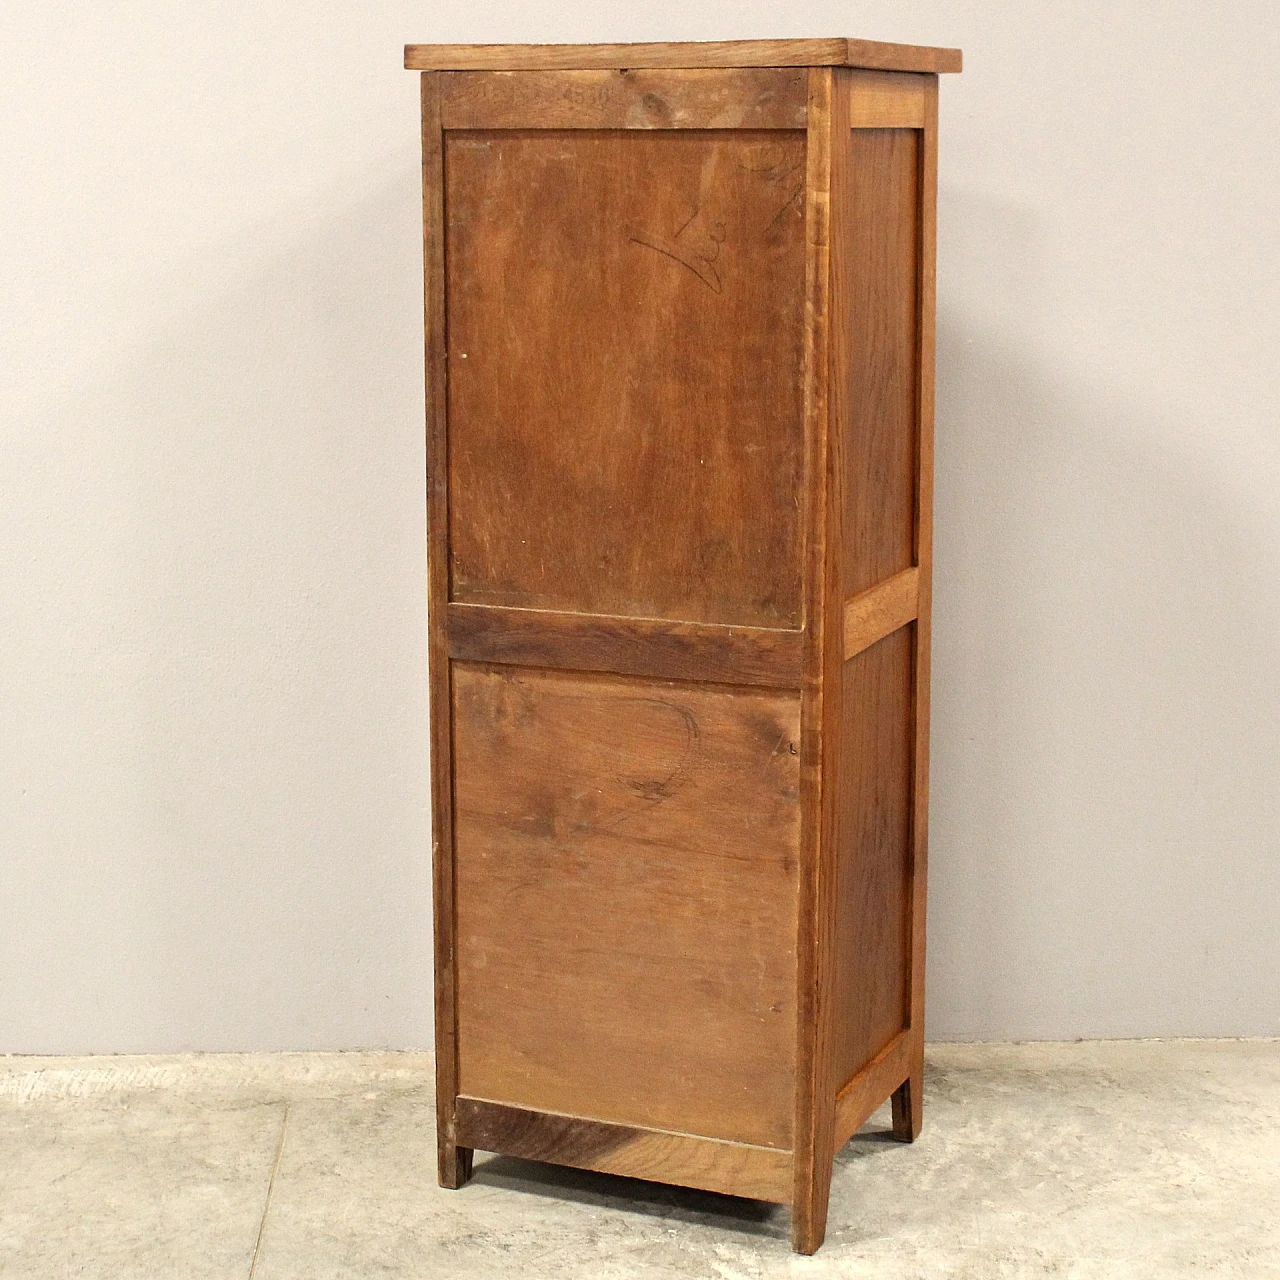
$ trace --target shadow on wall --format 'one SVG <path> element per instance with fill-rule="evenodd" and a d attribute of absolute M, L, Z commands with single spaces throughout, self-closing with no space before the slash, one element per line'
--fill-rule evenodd
<path fill-rule="evenodd" d="M 0 949 L 6 971 L 36 975 L 0 1001 L 10 1052 L 429 1045 L 431 1012 L 424 566 L 421 242 L 416 153 L 392 174 L 376 176 L 339 217 L 298 216 L 299 231 L 264 228 L 283 247 L 249 279 L 192 294 L 203 305 L 149 351 L 32 427 L 26 487 L 46 497 L 26 518 L 38 589 L 26 606 L 23 664 L 42 681 L 22 697 L 24 795 L 21 868 L 6 892 L 11 921 Z M 215 245 L 209 253 L 237 265 L 264 255 L 257 243 Z"/>
<path fill-rule="evenodd" d="M 1023 272 L 1038 261 L 1033 224 L 1023 212 L 944 192 L 943 225 L 955 228 L 960 250 L 942 249 L 990 284 L 984 304 L 969 311 L 941 295 L 939 335 L 930 923 L 930 1036 L 938 1039 L 1280 1033 L 1280 934 L 1273 923 L 1280 882 L 1277 762 L 1280 758 L 1280 688 L 1274 674 L 1280 619 L 1280 547 L 1249 492 L 1225 479 L 1194 410 L 1181 420 L 1160 402 L 1156 378 L 1136 362 L 1123 383 L 1101 371 L 1096 381 L 1071 374 L 1068 358 L 1036 347 L 1041 290 Z"/>

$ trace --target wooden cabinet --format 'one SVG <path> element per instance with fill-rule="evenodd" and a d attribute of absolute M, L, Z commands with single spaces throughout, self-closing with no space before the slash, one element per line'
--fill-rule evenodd
<path fill-rule="evenodd" d="M 440 1181 L 461 1186 L 477 1148 L 788 1203 L 801 1252 L 821 1244 L 834 1151 L 891 1095 L 896 1136 L 912 1140 L 921 1122 L 930 586 L 937 72 L 959 70 L 959 53 L 838 39 L 693 45 L 408 47 L 405 65 L 421 71 L 425 226 L 430 668 Z"/>

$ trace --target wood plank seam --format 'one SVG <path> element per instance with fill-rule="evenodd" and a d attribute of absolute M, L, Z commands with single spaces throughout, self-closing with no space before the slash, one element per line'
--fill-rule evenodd
<path fill-rule="evenodd" d="M 917 618 L 919 603 L 919 568 L 913 566 L 854 596 L 844 603 L 843 618 L 844 660 L 848 660 Z"/>

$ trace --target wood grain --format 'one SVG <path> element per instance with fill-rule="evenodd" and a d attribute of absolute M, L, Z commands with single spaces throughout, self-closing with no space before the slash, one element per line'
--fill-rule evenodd
<path fill-rule="evenodd" d="M 457 604 L 448 607 L 450 653 L 453 658 L 473 661 L 734 684 L 796 689 L 800 686 L 803 635 L 801 631 L 720 626 L 711 624 Z"/>
<path fill-rule="evenodd" d="M 537 44 L 448 45 L 411 44 L 405 47 L 405 68 L 412 70 L 561 69 L 673 67 L 677 68 L 779 66 L 850 66 L 886 70 L 926 72 L 960 72 L 962 64 L 961 50 L 843 38 L 571 45 Z"/>
<path fill-rule="evenodd" d="M 781 1203 L 790 1201 L 792 1170 L 791 1152 L 776 1149 L 633 1126 L 606 1123 L 581 1117 L 513 1107 L 481 1099 L 461 1097 L 457 1106 L 460 1138 L 476 1148 L 587 1169 Z"/>
<path fill-rule="evenodd" d="M 834 998 L 839 1012 L 832 1044 L 833 1070 L 837 1083 L 844 1083 L 908 1025 L 909 930 L 912 823 L 913 628 L 901 628 L 843 664 L 842 767 L 835 799 L 840 811 L 837 872 L 837 922 L 833 954 L 836 977 Z"/>
<path fill-rule="evenodd" d="M 928 76 L 919 74 L 854 70 L 849 73 L 848 81 L 850 98 L 849 121 L 851 128 L 924 128 Z"/>
<path fill-rule="evenodd" d="M 452 598 L 458 602 L 785 628 L 800 625 L 801 573 L 798 500 L 802 454 L 803 232 L 804 133 L 785 131 L 690 131 L 446 133 Z"/>
<path fill-rule="evenodd" d="M 454 718 L 460 1091 L 512 1105 L 790 1149 L 796 1030 L 795 994 L 799 753 L 798 698 L 790 694 L 454 663 Z"/>
<path fill-rule="evenodd" d="M 913 566 L 891 577 L 845 602 L 843 613 L 843 657 L 848 660 L 914 619 L 918 615 L 919 571 Z"/>
<path fill-rule="evenodd" d="M 737 68 L 672 71 L 667 69 L 456 72 L 444 76 L 442 119 L 445 129 L 804 129 L 807 95 L 805 70 L 785 68 Z"/>
<path fill-rule="evenodd" d="M 900 129 L 856 129 L 845 136 L 852 170 L 857 176 L 840 219 L 841 255 L 840 292 L 849 299 L 850 325 L 847 396 L 848 410 L 841 590 L 844 600 L 913 565 L 916 523 L 917 407 L 919 364 L 919 131 Z"/>

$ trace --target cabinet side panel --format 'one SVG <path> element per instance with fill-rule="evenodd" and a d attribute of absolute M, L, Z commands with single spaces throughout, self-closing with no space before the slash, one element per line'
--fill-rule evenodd
<path fill-rule="evenodd" d="M 833 1069 L 838 1089 L 871 1063 L 910 1023 L 912 929 L 916 626 L 918 577 L 899 577 L 916 564 L 919 460 L 921 253 L 921 129 L 852 127 L 845 135 L 847 180 L 839 193 L 833 255 L 840 330 L 833 370 L 837 407 L 840 591 L 848 608 L 879 610 L 894 628 L 882 637 L 851 635 L 841 677 L 840 740 L 835 790 L 836 916 Z M 895 586 L 909 585 L 902 607 L 893 606 Z"/>
<path fill-rule="evenodd" d="M 792 1146 L 799 815 L 799 697 L 793 693 L 454 663 L 455 813 L 460 1092 L 472 1097 L 529 1109 L 788 1149 Z"/>
<path fill-rule="evenodd" d="M 847 291 L 848 356 L 843 488 L 842 587 L 845 598 L 867 589 L 914 563 L 916 491 L 918 366 L 918 287 L 920 219 L 919 149 L 921 133 L 915 129 L 854 129 L 849 132 L 851 182 L 841 235 L 841 289 Z"/>
<path fill-rule="evenodd" d="M 798 628 L 801 621 L 800 483 L 803 447 L 804 132 L 784 130 L 531 130 L 446 131 L 446 158 L 452 600 L 465 603 L 778 628 Z"/>
<path fill-rule="evenodd" d="M 840 813 L 838 846 L 835 1005 L 839 1011 L 833 1036 L 837 1083 L 842 1086 L 907 1026 L 909 989 L 912 795 L 912 677 L 914 661 L 914 624 L 899 629 L 844 663 L 839 793 Z"/>

